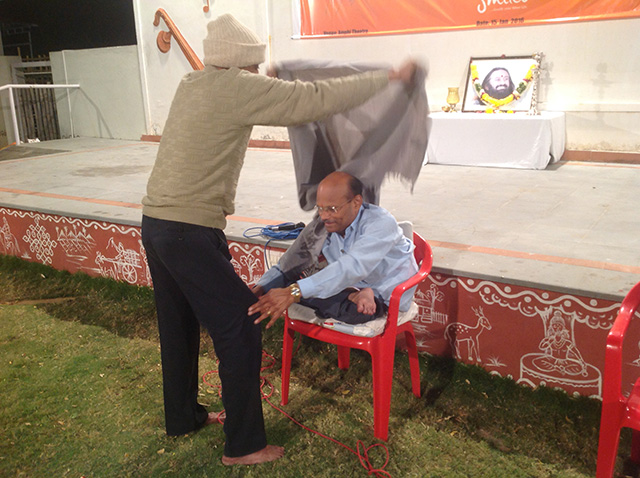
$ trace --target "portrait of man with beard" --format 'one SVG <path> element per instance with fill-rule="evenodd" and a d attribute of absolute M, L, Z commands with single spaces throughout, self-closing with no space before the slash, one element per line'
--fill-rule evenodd
<path fill-rule="evenodd" d="M 497 111 L 524 112 L 531 110 L 534 99 L 533 93 L 539 77 L 533 75 L 540 67 L 540 59 L 533 56 L 511 57 L 472 57 L 470 60 L 462 108 L 462 112 L 493 112 Z"/>
<path fill-rule="evenodd" d="M 507 69 L 502 67 L 495 67 L 485 77 L 482 83 L 482 87 L 487 94 L 496 99 L 503 99 L 513 93 L 515 86 Z"/>

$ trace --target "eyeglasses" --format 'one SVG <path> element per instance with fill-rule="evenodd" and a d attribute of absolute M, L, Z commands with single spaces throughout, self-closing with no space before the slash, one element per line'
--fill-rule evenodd
<path fill-rule="evenodd" d="M 316 205 L 316 209 L 319 214 L 325 212 L 331 214 L 335 214 L 344 206 L 350 202 L 355 198 L 351 198 L 353 199 L 350 199 L 344 203 L 338 206 L 327 206 L 325 207 Z"/>

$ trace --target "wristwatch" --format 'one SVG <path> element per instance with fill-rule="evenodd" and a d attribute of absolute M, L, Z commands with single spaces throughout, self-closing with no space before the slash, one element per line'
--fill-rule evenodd
<path fill-rule="evenodd" d="M 292 297 L 293 295 L 294 301 L 294 302 L 299 303 L 302 297 L 300 289 L 297 283 L 294 283 L 289 286 L 290 293 Z"/>

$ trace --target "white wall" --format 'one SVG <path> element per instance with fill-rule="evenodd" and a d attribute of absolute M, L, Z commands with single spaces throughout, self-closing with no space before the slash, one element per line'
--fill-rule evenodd
<path fill-rule="evenodd" d="M 230 13 L 254 31 L 261 38 L 267 38 L 267 30 L 264 4 L 254 0 L 210 0 L 211 7 L 208 13 L 203 12 L 204 1 L 160 0 L 152 2 L 145 0 L 134 0 L 134 8 L 141 74 L 145 93 L 145 103 L 148 134 L 161 134 L 177 86 L 182 76 L 193 69 L 175 41 L 171 40 L 171 48 L 168 53 L 161 53 L 156 44 L 156 39 L 159 32 L 169 30 L 162 18 L 157 28 L 153 23 L 156 11 L 161 8 L 165 10 L 187 42 L 200 59 L 204 58 L 202 42 L 207 33 L 206 24 L 223 13 Z"/>
<path fill-rule="evenodd" d="M 15 135 L 13 127 L 9 96 L 10 92 L 4 89 L 0 94 L 0 149 L 14 142 Z M 21 58 L 17 56 L 0 56 L 0 86 L 12 83 L 12 74 L 11 65 L 20 62 Z"/>
<path fill-rule="evenodd" d="M 68 50 L 50 53 L 53 81 L 57 84 L 80 84 L 80 88 L 68 92 L 60 90 L 56 92 L 58 114 L 62 138 L 75 136 L 139 140 L 142 135 L 146 133 L 142 87 L 139 71 L 138 51 L 135 45 L 120 47 L 80 50 Z"/>
<path fill-rule="evenodd" d="M 167 54 L 160 53 L 156 45 L 156 37 L 159 31 L 166 28 L 162 19 L 158 28 L 152 24 L 156 8 L 164 8 L 198 56 L 202 57 L 202 40 L 206 34 L 206 23 L 223 13 L 232 13 L 268 43 L 270 59 L 274 62 L 301 58 L 328 59 L 343 61 L 383 61 L 397 67 L 404 58 L 411 56 L 429 65 L 427 92 L 432 110 L 439 110 L 444 104 L 448 86 L 458 86 L 464 91 L 469 57 L 527 55 L 542 51 L 545 55 L 539 93 L 541 110 L 562 111 L 567 112 L 567 148 L 577 150 L 599 150 L 640 151 L 640 90 L 636 86 L 640 71 L 640 56 L 635 53 L 635 47 L 640 44 L 640 19 L 565 23 L 534 26 L 384 36 L 293 40 L 291 2 L 283 0 L 212 0 L 210 13 L 203 13 L 202 2 L 186 2 L 182 0 L 134 1 L 148 134 L 161 134 L 173 94 L 179 80 L 191 67 L 175 42 Z M 282 133 L 258 128 L 253 135 L 276 137 Z"/>

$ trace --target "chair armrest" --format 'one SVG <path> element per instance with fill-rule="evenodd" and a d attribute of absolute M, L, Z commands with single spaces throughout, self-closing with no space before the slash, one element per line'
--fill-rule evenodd
<path fill-rule="evenodd" d="M 433 260 L 432 251 L 428 243 L 424 242 L 420 245 L 425 249 L 419 253 L 422 253 L 423 258 L 420 264 L 418 272 L 406 280 L 395 287 L 390 298 L 389 307 L 389 316 L 394 312 L 396 317 L 402 295 L 408 290 L 425 280 L 431 271 Z"/>
<path fill-rule="evenodd" d="M 605 361 L 603 388 L 603 401 L 616 400 L 621 392 L 622 350 L 625 336 L 631 321 L 640 306 L 640 283 L 638 283 L 628 293 L 622 303 L 618 314 L 611 329 L 608 334 L 606 342 Z"/>
<path fill-rule="evenodd" d="M 622 303 L 618 314 L 610 331 L 607 338 L 607 347 L 618 348 L 622 347 L 623 340 L 632 318 L 640 306 L 640 281 L 628 293 Z"/>

